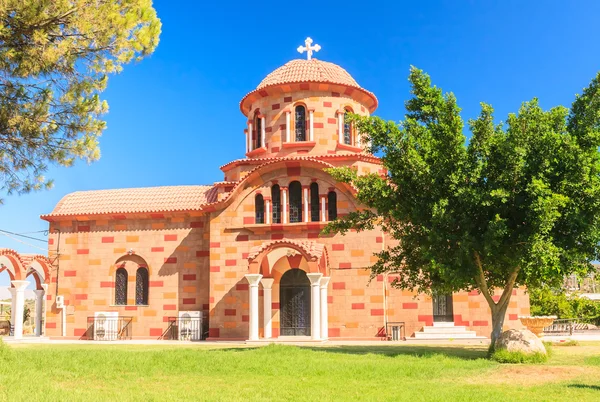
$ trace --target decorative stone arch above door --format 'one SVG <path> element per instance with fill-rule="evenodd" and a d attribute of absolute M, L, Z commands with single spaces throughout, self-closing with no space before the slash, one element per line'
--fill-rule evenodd
<path fill-rule="evenodd" d="M 247 271 L 251 274 L 260 274 L 264 277 L 272 277 L 274 264 L 284 257 L 288 259 L 290 268 L 298 268 L 302 269 L 308 273 L 320 273 L 325 276 L 329 276 L 329 269 L 328 254 L 325 245 L 312 241 L 303 241 L 283 238 L 285 239 L 269 241 L 262 244 L 251 249 L 248 258 L 249 266 Z"/>

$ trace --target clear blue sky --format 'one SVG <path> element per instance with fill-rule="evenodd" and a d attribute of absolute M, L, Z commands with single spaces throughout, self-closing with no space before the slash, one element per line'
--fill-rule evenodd
<path fill-rule="evenodd" d="M 408 97 L 407 75 L 411 64 L 423 69 L 431 75 L 435 84 L 456 94 L 465 119 L 476 117 L 481 101 L 490 102 L 496 109 L 497 120 L 504 120 L 507 113 L 517 110 L 522 101 L 539 96 L 542 106 L 568 105 L 600 68 L 600 1 L 386 1 L 328 1 L 278 2 L 192 1 L 178 2 L 159 0 L 155 5 L 163 24 L 163 32 L 156 53 L 140 63 L 126 66 L 122 74 L 111 77 L 103 98 L 109 102 L 108 127 L 101 140 L 102 158 L 91 166 L 80 161 L 74 168 L 53 168 L 47 173 L 57 181 L 52 190 L 21 196 L 1 196 L 5 203 L 0 209 L 0 229 L 23 233 L 47 229 L 47 224 L 38 215 L 50 212 L 64 194 L 78 190 L 188 184 L 208 184 L 223 178 L 218 166 L 243 156 L 245 119 L 238 109 L 239 101 L 271 71 L 292 59 L 302 57 L 295 51 L 308 35 L 323 47 L 316 58 L 342 65 L 363 87 L 377 94 L 380 104 L 376 114 L 387 119 L 401 120 L 403 113 L 403 103 Z M 22 252 L 41 252 L 34 248 L 0 236 L 0 247 L 10 247 Z M 24 241 L 45 248 L 44 242 Z"/>

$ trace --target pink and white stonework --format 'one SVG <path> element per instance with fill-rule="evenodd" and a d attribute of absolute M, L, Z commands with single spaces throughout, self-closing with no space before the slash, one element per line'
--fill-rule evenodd
<path fill-rule="evenodd" d="M 384 173 L 379 159 L 365 151 L 353 127 L 344 122 L 346 111 L 368 116 L 378 107 L 375 95 L 360 87 L 342 67 L 315 59 L 293 60 L 270 74 L 240 102 L 240 109 L 248 119 L 241 142 L 245 140 L 246 156 L 222 166 L 223 181 L 204 186 L 180 186 L 76 192 L 65 196 L 50 214 L 42 216 L 50 224 L 49 255 L 60 254 L 49 279 L 45 330 L 47 336 L 60 336 L 66 319 L 66 337 L 86 337 L 88 318 L 100 311 L 118 312 L 122 316 L 133 317 L 133 338 L 159 338 L 166 331 L 169 319 L 182 311 L 203 311 L 209 340 L 277 338 L 286 335 L 305 335 L 314 338 L 374 339 L 383 336 L 384 321 L 405 322 L 407 337 L 434 322 L 432 298 L 390 288 L 393 276 L 370 279 L 368 267 L 376 260 L 373 254 L 392 242 L 381 230 L 326 236 L 319 234 L 329 219 L 359 209 L 353 188 L 334 181 L 324 168 L 349 165 L 361 174 Z M 453 294 L 451 320 L 481 335 L 489 336 L 492 322 L 485 299 L 475 292 Z M 529 299 L 523 289 L 515 290 L 505 321 L 506 327 L 521 327 L 518 316 L 529 314 Z M 139 268 L 147 269 L 147 297 L 135 295 Z M 116 295 L 117 270 L 127 277 L 127 296 Z M 57 288 L 66 306 L 66 315 L 56 308 Z"/>

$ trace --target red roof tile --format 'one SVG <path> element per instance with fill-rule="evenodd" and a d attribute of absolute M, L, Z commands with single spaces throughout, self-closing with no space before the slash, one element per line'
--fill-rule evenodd
<path fill-rule="evenodd" d="M 289 62 L 273 71 L 258 85 L 257 89 L 261 89 L 269 86 L 289 83 L 314 82 L 338 84 L 360 88 L 360 86 L 346 70 L 335 64 L 315 59 L 308 60 L 302 59 L 297 59 Z"/>
<path fill-rule="evenodd" d="M 116 214 L 135 213 L 168 212 L 191 210 L 196 210 L 203 205 L 217 201 L 217 189 L 212 186 L 190 185 L 192 186 L 172 186 L 86 191 L 81 191 L 68 194 L 62 198 L 51 213 L 42 217 L 87 215 L 94 214 Z"/>

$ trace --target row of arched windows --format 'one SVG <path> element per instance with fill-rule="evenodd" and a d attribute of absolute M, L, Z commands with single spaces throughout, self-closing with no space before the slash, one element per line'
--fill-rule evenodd
<path fill-rule="evenodd" d="M 294 181 L 289 184 L 289 223 L 303 222 L 303 206 L 302 187 L 299 181 Z M 313 182 L 309 188 L 309 200 L 310 206 L 309 211 L 310 217 L 310 221 L 315 222 L 320 221 L 320 211 L 319 188 L 318 184 Z M 282 223 L 282 213 L 281 192 L 280 185 L 276 184 L 271 187 L 272 217 L 272 223 Z M 262 224 L 266 222 L 265 209 L 265 202 L 262 194 L 255 195 L 255 223 Z M 327 196 L 327 217 L 329 221 L 337 219 L 337 195 L 335 191 L 330 191 Z"/>
<path fill-rule="evenodd" d="M 295 141 L 298 142 L 302 142 L 307 141 L 307 114 L 306 107 L 302 105 L 297 105 L 294 109 L 294 119 Z M 353 145 L 352 140 L 354 136 L 354 129 L 353 125 L 348 118 L 348 113 L 352 113 L 352 109 L 346 108 L 343 117 L 343 143 L 347 145 Z M 254 149 L 262 147 L 262 119 L 257 111 L 254 116 L 253 131 L 252 135 L 253 139 Z"/>
<path fill-rule="evenodd" d="M 136 270 L 135 295 L 135 305 L 148 305 L 148 299 L 149 277 L 147 268 L 141 267 Z M 115 305 L 127 305 L 128 283 L 128 274 L 126 268 L 120 268 L 116 270 L 115 283 Z"/>

